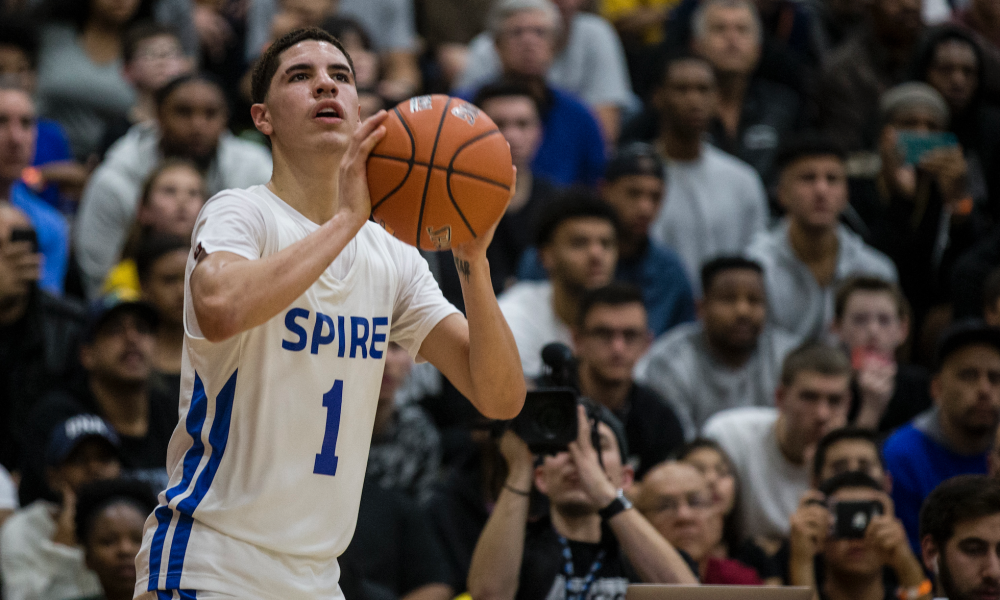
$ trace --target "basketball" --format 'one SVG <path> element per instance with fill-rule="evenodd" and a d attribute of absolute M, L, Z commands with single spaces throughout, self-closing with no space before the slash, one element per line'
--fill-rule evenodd
<path fill-rule="evenodd" d="M 367 174 L 374 220 L 400 240 L 424 250 L 445 250 L 476 238 L 488 230 L 503 215 L 513 180 L 512 161 L 508 145 L 500 131 L 487 115 L 470 103 L 443 94 L 410 98 L 394 107 L 385 121 L 386 135 L 372 151 L 367 162 Z"/>

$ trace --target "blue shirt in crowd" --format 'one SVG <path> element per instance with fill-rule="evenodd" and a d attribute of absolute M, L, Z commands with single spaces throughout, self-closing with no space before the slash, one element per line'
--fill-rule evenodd
<path fill-rule="evenodd" d="M 919 514 L 923 502 L 933 489 L 946 479 L 963 474 L 987 474 L 987 453 L 971 456 L 957 454 L 931 437 L 923 425 L 931 418 L 937 419 L 936 413 L 924 413 L 909 424 L 904 425 L 886 440 L 883 449 L 885 465 L 892 478 L 892 495 L 896 516 L 902 521 L 914 552 L 920 557 Z"/>
<path fill-rule="evenodd" d="M 11 189 L 10 200 L 13 205 L 21 210 L 28 216 L 37 235 L 39 251 L 43 256 L 42 271 L 39 286 L 45 290 L 56 295 L 62 295 L 64 282 L 68 266 L 69 248 L 69 237 L 68 223 L 59 211 L 52 207 L 19 180 Z"/>
<path fill-rule="evenodd" d="M 657 336 L 681 323 L 694 321 L 696 316 L 692 288 L 679 255 L 672 250 L 650 240 L 643 251 L 634 257 L 618 261 L 615 277 L 617 281 L 632 284 L 641 290 L 648 317 L 648 325 L 651 332 Z M 532 247 L 524 251 L 518 271 L 518 280 L 544 280 L 548 278 L 536 248 Z"/>
<path fill-rule="evenodd" d="M 595 186 L 603 175 L 606 159 L 604 140 L 598 122 L 586 105 L 570 94 L 550 87 L 548 91 L 550 101 L 546 111 L 542 116 L 543 139 L 532 165 L 532 174 L 559 186 L 581 185 Z M 457 96 L 468 101 L 474 98 L 478 90 L 458 91 Z"/>

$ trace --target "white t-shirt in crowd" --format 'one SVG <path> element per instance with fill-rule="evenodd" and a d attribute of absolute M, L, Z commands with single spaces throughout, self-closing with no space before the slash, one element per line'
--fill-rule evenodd
<path fill-rule="evenodd" d="M 521 359 L 523 374 L 530 379 L 541 375 L 543 365 L 540 354 L 543 347 L 551 342 L 560 342 L 572 347 L 572 338 L 570 329 L 555 313 L 553 303 L 553 289 L 550 281 L 523 281 L 514 285 L 502 294 L 498 300 L 500 308 L 512 332 Z"/>
<path fill-rule="evenodd" d="M 179 424 L 172 437 L 167 460 L 170 484 L 146 524 L 142 548 L 137 559 L 137 595 L 151 590 L 201 590 L 236 596 L 293 599 L 339 598 L 337 557 L 347 548 L 355 527 L 388 342 L 395 341 L 415 357 L 430 329 L 457 310 L 445 300 L 418 250 L 399 242 L 374 223 L 366 223 L 341 254 L 306 292 L 266 323 L 218 343 L 203 338 L 191 302 L 190 275 L 201 256 L 224 250 L 254 261 L 271 256 L 319 228 L 262 185 L 243 190 L 227 190 L 213 197 L 204 207 L 195 226 L 185 282 L 185 332 Z"/>
<path fill-rule="evenodd" d="M 780 450 L 775 431 L 778 409 L 769 407 L 742 407 L 719 412 L 708 420 L 703 429 L 703 435 L 718 442 L 724 449 L 735 466 L 741 487 L 741 507 L 745 536 L 787 537 L 790 529 L 789 520 L 797 508 L 801 495 L 809 488 L 810 478 L 808 466 L 792 464 Z"/>

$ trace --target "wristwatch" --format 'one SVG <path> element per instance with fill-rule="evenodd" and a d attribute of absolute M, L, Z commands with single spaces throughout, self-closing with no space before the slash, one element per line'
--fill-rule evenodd
<path fill-rule="evenodd" d="M 632 508 L 633 504 L 625 496 L 623 490 L 619 488 L 616 494 L 616 498 L 604 508 L 598 510 L 598 514 L 603 521 L 608 521 L 615 516 L 624 511 Z"/>

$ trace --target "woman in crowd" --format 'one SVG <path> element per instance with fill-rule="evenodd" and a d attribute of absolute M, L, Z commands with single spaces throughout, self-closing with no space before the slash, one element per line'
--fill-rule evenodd
<path fill-rule="evenodd" d="M 42 9 L 48 23 L 42 30 L 38 69 L 38 96 L 40 112 L 43 116 L 56 120 L 65 128 L 74 157 L 84 162 L 97 152 L 109 120 L 126 117 L 136 100 L 135 93 L 122 74 L 122 40 L 125 30 L 138 19 L 149 16 L 152 3 L 148 0 L 50 0 Z"/>
<path fill-rule="evenodd" d="M 156 506 L 156 499 L 146 483 L 124 479 L 113 479 L 95 482 L 81 489 L 77 505 L 75 518 L 77 537 L 84 550 L 86 566 L 97 575 L 103 591 L 102 595 L 89 597 L 85 600 L 132 600 L 136 578 L 135 557 L 141 545 L 143 525 L 147 516 Z"/>

